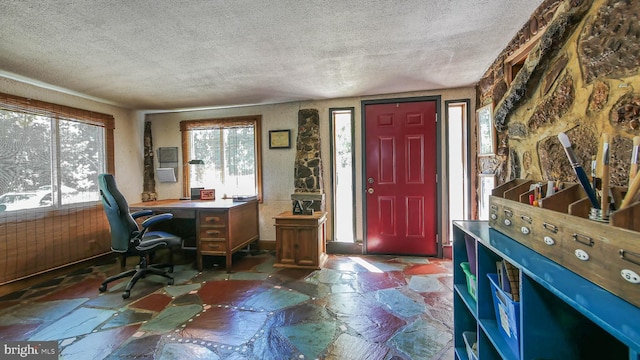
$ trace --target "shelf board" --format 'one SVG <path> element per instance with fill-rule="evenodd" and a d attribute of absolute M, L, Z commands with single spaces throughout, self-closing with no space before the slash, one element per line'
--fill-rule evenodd
<path fill-rule="evenodd" d="M 454 289 L 460 296 L 463 301 L 467 307 L 471 312 L 476 319 L 477 321 L 477 304 L 476 300 L 472 298 L 467 289 L 466 282 L 464 285 L 460 284 L 458 284 L 454 285 Z"/>
<path fill-rule="evenodd" d="M 458 224 L 458 228 L 473 237 L 479 240 L 482 239 L 489 239 L 489 230 L 488 221 L 474 220 L 466 220 L 464 221 L 454 221 L 454 225 Z"/>
<path fill-rule="evenodd" d="M 503 336 L 499 331 L 497 321 L 494 319 L 479 319 L 479 326 L 485 333 L 496 350 L 504 360 L 519 360 L 519 356 L 513 353 L 509 345 L 506 341 Z"/>

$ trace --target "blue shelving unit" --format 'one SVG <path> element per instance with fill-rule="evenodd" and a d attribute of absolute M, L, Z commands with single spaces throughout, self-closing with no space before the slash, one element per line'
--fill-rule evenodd
<path fill-rule="evenodd" d="M 453 235 L 454 285 L 454 340 L 456 359 L 468 359 L 467 353 L 462 335 L 463 331 L 475 331 L 478 335 L 478 355 L 480 360 L 502 359 L 509 360 L 553 359 L 564 360 L 579 359 L 640 360 L 640 309 L 606 290 L 490 227 L 486 221 L 455 221 Z M 517 353 L 513 352 L 499 328 L 502 324 L 498 319 L 494 310 L 492 290 L 487 274 L 496 272 L 496 262 L 504 259 L 520 269 L 520 274 L 520 334 Z M 469 261 L 464 236 L 470 236 L 475 240 L 473 252 L 476 256 L 477 302 L 468 294 L 465 274 L 459 264 Z"/>

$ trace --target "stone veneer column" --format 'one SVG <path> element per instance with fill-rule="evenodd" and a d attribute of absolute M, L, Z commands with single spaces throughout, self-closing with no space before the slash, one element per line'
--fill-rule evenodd
<path fill-rule="evenodd" d="M 317 109 L 300 109 L 298 115 L 298 131 L 296 143 L 296 154 L 294 174 L 294 184 L 295 188 L 294 192 L 291 196 L 291 200 L 314 201 L 312 207 L 314 211 L 324 211 L 325 207 L 325 203 L 324 186 L 322 174 L 321 145 L 319 131 L 319 115 Z"/>
<path fill-rule="evenodd" d="M 157 200 L 157 194 L 155 190 L 154 165 L 154 160 L 152 140 L 151 123 L 150 121 L 146 121 L 144 131 L 144 169 L 143 192 L 140 199 L 144 202 Z"/>

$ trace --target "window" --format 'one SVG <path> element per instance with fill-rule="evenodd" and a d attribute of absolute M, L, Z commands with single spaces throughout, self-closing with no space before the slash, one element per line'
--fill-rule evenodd
<path fill-rule="evenodd" d="M 504 60 L 504 66 L 505 80 L 508 86 L 515 78 L 517 74 L 522 68 L 529 54 L 533 48 L 538 42 L 542 35 L 543 35 L 544 31 L 540 31 L 534 35 L 520 48 L 515 51 Z"/>
<path fill-rule="evenodd" d="M 354 218 L 355 201 L 354 192 L 354 154 L 353 150 L 354 138 L 354 123 L 353 108 L 346 108 L 344 109 L 330 109 L 330 123 L 332 135 L 332 142 L 331 146 L 332 158 L 332 183 L 334 204 L 333 205 L 334 241 L 352 243 L 355 241 Z"/>
<path fill-rule="evenodd" d="M 464 220 L 469 219 L 470 189 L 469 177 L 468 173 L 470 168 L 468 151 L 470 151 L 468 145 L 468 122 L 469 100 L 463 100 L 461 101 L 446 101 L 445 104 L 447 111 L 447 137 L 448 141 L 447 150 L 447 159 L 446 163 L 448 183 L 449 234 L 453 234 L 453 220 Z M 449 235 L 443 239 L 450 239 Z"/>
<path fill-rule="evenodd" d="M 101 114 L 4 94 L 0 94 L 0 143 L 2 147 L 0 159 L 0 210 L 12 211 L 46 207 L 57 208 L 68 205 L 99 201 L 99 193 L 97 175 L 110 169 L 112 155 L 108 155 L 107 143 L 113 144 L 113 116 Z"/>
<path fill-rule="evenodd" d="M 183 162 L 185 170 L 183 174 L 183 192 L 185 196 L 189 196 L 191 188 L 201 187 L 215 190 L 216 198 L 230 198 L 234 195 L 256 195 L 260 201 L 262 196 L 261 155 L 260 149 L 261 129 L 260 125 L 261 116 L 257 116 L 181 121 Z M 202 160 L 203 164 L 191 164 L 193 160 Z"/>

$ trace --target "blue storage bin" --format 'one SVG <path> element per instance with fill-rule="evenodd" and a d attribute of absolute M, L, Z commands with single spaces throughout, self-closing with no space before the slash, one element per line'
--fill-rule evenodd
<path fill-rule="evenodd" d="M 495 312 L 499 330 L 516 357 L 519 358 L 520 319 L 520 303 L 512 300 L 499 286 L 497 274 L 487 274 L 491 284 Z"/>

